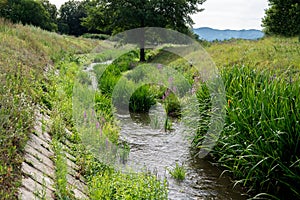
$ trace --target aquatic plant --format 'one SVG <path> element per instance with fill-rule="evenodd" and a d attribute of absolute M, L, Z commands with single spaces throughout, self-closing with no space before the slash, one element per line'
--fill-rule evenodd
<path fill-rule="evenodd" d="M 183 164 L 181 165 L 180 165 L 176 162 L 176 163 L 174 168 L 168 169 L 168 171 L 173 178 L 180 181 L 184 180 L 186 176 L 186 170 Z"/>

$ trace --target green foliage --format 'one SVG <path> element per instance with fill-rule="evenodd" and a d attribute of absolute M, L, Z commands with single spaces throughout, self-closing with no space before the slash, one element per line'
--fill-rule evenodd
<path fill-rule="evenodd" d="M 177 162 L 175 166 L 173 169 L 168 169 L 169 172 L 172 177 L 177 180 L 180 181 L 184 180 L 186 176 L 186 171 L 184 166 L 183 165 L 182 163 L 181 167 Z"/>
<path fill-rule="evenodd" d="M 151 1 L 141 0 L 137 1 L 129 0 L 107 0 L 103 1 L 97 0 L 94 6 L 89 6 L 87 17 L 83 19 L 83 25 L 91 29 L 96 29 L 105 32 L 109 32 L 115 34 L 131 29 L 145 27 L 158 27 L 169 28 L 184 33 L 192 35 L 189 26 L 191 26 L 193 22 L 190 15 L 200 11 L 199 5 L 205 2 L 205 0 L 187 0 L 174 2 L 173 0 L 157 0 Z M 131 39 L 128 35 L 125 42 L 136 42 L 137 38 L 145 38 L 145 31 L 141 31 Z M 140 49 L 140 61 L 145 61 L 145 57 L 144 40 L 138 41 Z"/>
<path fill-rule="evenodd" d="M 236 65 L 230 68 L 226 68 L 222 70 L 222 77 L 225 82 L 228 104 L 226 107 L 227 113 L 224 129 L 212 154 L 217 158 L 219 163 L 229 171 L 238 179 L 237 183 L 240 183 L 254 191 L 266 193 L 280 197 L 283 194 L 290 199 L 299 198 L 300 194 L 296 189 L 300 183 L 299 171 L 300 167 L 298 164 L 300 155 L 299 146 L 299 113 L 300 103 L 297 97 L 300 83 L 298 78 L 292 78 L 286 75 L 278 77 L 270 71 L 260 71 L 244 66 Z M 199 107 L 201 115 L 198 132 L 193 140 L 201 148 L 202 134 L 207 131 L 210 120 L 210 105 L 207 93 L 201 87 L 196 94 L 199 100 Z"/>
<path fill-rule="evenodd" d="M 172 120 L 167 116 L 165 120 L 164 127 L 165 132 L 173 130 L 172 129 Z"/>
<path fill-rule="evenodd" d="M 164 107 L 168 115 L 174 117 L 180 117 L 181 114 L 180 103 L 175 94 L 173 93 L 169 93 L 168 95 L 163 97 L 163 101 Z M 166 95 L 166 94 L 167 93 L 163 94 Z"/>
<path fill-rule="evenodd" d="M 300 194 L 296 189 L 300 183 L 299 171 L 300 167 L 298 164 L 300 160 L 299 142 L 300 136 L 299 132 L 300 128 L 299 124 L 300 102 L 297 96 L 299 89 L 300 83 L 298 78 L 291 81 L 289 77 L 282 76 L 278 77 L 268 72 L 259 72 L 248 67 L 235 66 L 230 70 L 224 70 L 223 75 L 227 91 L 228 104 L 225 128 L 215 152 L 219 156 L 219 161 L 229 168 L 237 178 L 242 178 L 241 183 L 259 191 L 272 193 L 278 195 L 284 194 L 290 198 L 299 198 Z M 231 159 L 233 157 L 238 159 Z"/>
<path fill-rule="evenodd" d="M 178 30 L 184 32 L 188 32 L 187 25 L 192 25 L 192 20 L 189 15 L 197 12 L 202 10 L 197 7 L 205 1 L 201 0 L 193 1 L 187 0 L 179 2 L 160 0 L 151 1 L 146 1 L 142 0 L 138 1 L 125 0 L 113 1 L 107 0 L 105 1 L 97 1 L 97 7 L 94 7 L 88 10 L 88 16 L 84 19 L 85 23 L 84 22 L 85 26 L 107 31 L 108 28 L 114 33 L 134 28 L 143 27 L 166 27 Z M 99 22 L 97 24 L 96 21 L 100 16 L 104 23 Z"/>
<path fill-rule="evenodd" d="M 14 195 L 17 191 L 17 186 L 20 184 L 19 179 L 22 175 L 20 168 L 23 160 L 22 151 L 26 143 L 28 134 L 33 127 L 33 121 L 34 123 L 33 115 L 35 107 L 33 99 L 30 95 L 29 91 L 32 86 L 30 82 L 23 76 L 22 67 L 21 65 L 15 67 L 16 72 L 9 74 L 0 74 L 0 81 L 3 83 L 0 89 L 0 165 L 0 183 L 2 186 L 0 189 L 0 196 L 6 199 L 13 199 Z"/>
<path fill-rule="evenodd" d="M 85 38 L 96 39 L 103 40 L 107 40 L 110 36 L 106 34 L 96 34 L 86 33 L 83 35 L 81 36 Z"/>
<path fill-rule="evenodd" d="M 58 24 L 59 32 L 66 34 L 68 34 L 78 36 L 83 34 L 84 33 L 88 32 L 88 29 L 82 26 L 81 23 L 81 18 L 83 18 L 87 16 L 86 7 L 86 3 L 87 5 L 88 1 L 81 1 L 69 0 L 62 5 L 59 11 L 60 15 L 59 19 L 58 20 Z"/>
<path fill-rule="evenodd" d="M 299 71 L 300 67 L 298 38 L 267 37 L 257 41 L 249 41 L 239 40 L 217 43 L 211 43 L 206 49 L 220 69 L 226 88 L 228 102 L 226 108 L 227 113 L 225 127 L 212 154 L 214 158 L 227 171 L 231 172 L 237 184 L 241 184 L 249 189 L 249 193 L 257 198 L 278 199 L 299 199 L 299 193 L 297 189 L 299 182 L 299 128 L 299 108 L 300 103 L 296 93 L 299 92 Z M 188 120 L 194 126 L 198 124 L 194 131 L 194 136 L 192 146 L 200 148 L 204 137 L 208 130 L 213 110 L 208 86 L 206 82 L 199 82 L 195 90 L 198 101 L 182 111 L 193 113 L 196 104 L 199 112 Z M 178 70 L 194 85 L 193 77 L 197 74 L 180 59 L 170 63 L 171 66 Z M 162 60 L 166 60 L 172 56 L 162 52 Z"/>
<path fill-rule="evenodd" d="M 152 91 L 151 85 L 146 85 L 142 86 L 136 90 L 135 90 L 133 94 L 130 98 L 129 105 L 129 109 L 131 112 L 140 113 L 138 112 L 143 113 L 148 112 L 151 107 L 156 104 L 156 99 L 155 101 L 154 95 Z"/>
<path fill-rule="evenodd" d="M 300 51 L 300 43 L 298 42 L 298 38 L 286 38 L 276 36 L 278 37 L 266 37 L 258 41 L 254 41 L 238 40 L 223 42 L 214 43 L 209 47 L 205 48 L 214 61 L 218 67 L 230 67 L 234 64 L 251 66 L 260 70 L 267 69 L 279 74 L 286 72 L 289 66 L 289 73 L 293 73 L 300 68 L 300 59 L 299 55 Z"/>
<path fill-rule="evenodd" d="M 73 53 L 76 51 L 80 51 L 84 52 L 89 50 L 96 44 L 95 41 L 91 41 L 80 39 L 76 39 L 69 37 L 64 38 L 56 34 L 47 32 L 31 26 L 24 26 L 17 24 L 14 25 L 0 18 L 0 41 L 2 50 L 0 52 L 0 82 L 2 86 L 0 90 L 0 150 L 1 154 L 0 159 L 0 195 L 1 199 L 16 199 L 18 194 L 17 191 L 22 177 L 21 166 L 23 159 L 24 148 L 28 138 L 28 134 L 32 134 L 35 119 L 36 104 L 44 110 L 46 106 L 53 109 L 54 101 L 52 97 L 55 87 L 52 81 L 51 75 L 53 60 L 50 60 L 62 49 L 66 50 L 60 56 L 61 59 L 68 53 Z"/>
<path fill-rule="evenodd" d="M 66 156 L 64 152 L 63 151 L 63 147 L 62 143 L 59 142 L 59 139 L 53 139 L 52 141 L 52 145 L 54 150 L 55 156 L 54 162 L 56 167 L 55 174 L 55 185 L 56 191 L 55 189 L 55 194 L 58 199 L 66 199 L 66 200 L 70 199 L 74 199 L 74 195 L 72 194 L 68 188 L 68 183 L 67 178 L 68 172 Z"/>
<path fill-rule="evenodd" d="M 4 17 L 10 20 L 15 23 L 21 22 L 23 24 L 28 24 L 40 27 L 43 29 L 51 31 L 55 31 L 57 29 L 57 25 L 55 24 L 56 12 L 56 7 L 45 0 L 41 1 L 27 0 L 20 0 L 16 1 L 8 0 L 9 1 L 4 1 L 0 4 L 1 8 L 0 17 Z"/>
<path fill-rule="evenodd" d="M 91 199 L 100 200 L 104 199 L 129 200 L 136 200 L 143 199 L 147 200 L 154 199 L 158 199 L 162 200 L 167 199 L 167 185 L 165 180 L 162 184 L 159 180 L 158 181 L 156 176 L 145 173 L 132 173 L 124 174 L 120 172 L 114 171 L 106 171 L 103 173 L 101 173 L 96 176 L 92 177 L 90 184 L 90 195 Z"/>
<path fill-rule="evenodd" d="M 265 28 L 266 33 L 271 34 L 277 34 L 287 36 L 295 36 L 300 35 L 300 4 L 298 0 L 269 0 L 270 4 L 270 8 L 266 10 L 266 16 L 263 20 L 263 25 L 266 29 Z"/>
<path fill-rule="evenodd" d="M 106 68 L 104 72 L 100 69 L 104 69 L 106 67 L 105 65 L 101 65 L 95 66 L 95 70 L 97 77 L 99 85 L 99 88 L 102 93 L 106 95 L 111 96 L 116 84 L 119 80 L 121 76 L 121 73 L 126 71 L 133 67 L 135 62 L 135 58 L 137 57 L 137 53 L 135 51 L 131 51 L 119 57 L 111 64 Z M 107 59 L 107 56 L 103 55 L 99 55 L 96 59 Z"/>

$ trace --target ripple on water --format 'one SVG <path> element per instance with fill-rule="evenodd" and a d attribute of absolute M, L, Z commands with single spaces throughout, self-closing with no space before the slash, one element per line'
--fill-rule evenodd
<path fill-rule="evenodd" d="M 246 199 L 241 189 L 232 189 L 233 186 L 228 177 L 220 177 L 221 171 L 206 160 L 204 159 L 196 159 L 192 158 L 189 148 L 190 142 L 184 137 L 183 126 L 179 123 L 173 123 L 174 131 L 166 133 L 160 129 L 152 129 L 147 123 L 143 123 L 143 116 L 135 115 L 133 118 L 132 115 L 116 115 L 121 125 L 121 138 L 129 143 L 130 147 L 130 151 L 126 166 L 138 171 L 140 171 L 145 169 L 156 172 L 159 177 L 166 177 L 169 185 L 169 199 L 185 199 L 183 200 L 192 199 Z M 186 177 L 184 181 L 180 182 L 173 179 L 165 169 L 174 167 L 176 162 L 185 164 L 186 170 Z"/>

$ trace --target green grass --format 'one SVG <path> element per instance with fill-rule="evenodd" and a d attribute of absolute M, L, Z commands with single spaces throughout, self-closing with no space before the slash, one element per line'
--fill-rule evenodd
<path fill-rule="evenodd" d="M 236 64 L 249 66 L 258 69 L 262 70 L 267 69 L 281 73 L 289 69 L 292 74 L 295 70 L 299 70 L 300 66 L 300 56 L 299 58 L 300 51 L 298 38 L 291 38 L 277 37 L 268 37 L 261 39 L 257 41 L 237 40 L 232 40 L 225 42 L 217 42 L 205 48 L 214 61 L 218 67 L 230 67 Z"/>
<path fill-rule="evenodd" d="M 221 43 L 215 43 L 206 48 L 218 66 L 225 84 L 227 101 L 225 127 L 212 154 L 217 162 L 227 171 L 231 173 L 237 183 L 247 187 L 251 195 L 262 198 L 275 199 L 300 199 L 299 187 L 300 183 L 300 153 L 299 149 L 300 136 L 299 123 L 300 103 L 299 99 L 300 83 L 299 76 L 300 62 L 299 58 L 300 44 L 296 38 L 284 38 L 272 37 L 256 41 L 247 41 L 237 40 Z M 206 133 L 210 117 L 203 115 L 201 119 L 198 131 L 193 142 L 194 147 L 201 147 L 202 136 Z M 211 108 L 210 101 L 207 101 L 207 92 L 200 87 L 197 94 L 200 113 L 208 113 Z"/>
<path fill-rule="evenodd" d="M 225 170 L 231 173 L 236 182 L 247 187 L 252 196 L 279 199 L 300 199 L 299 189 L 300 181 L 300 156 L 299 147 L 300 137 L 299 122 L 300 104 L 299 97 L 300 44 L 297 38 L 268 37 L 257 41 L 234 40 L 210 44 L 205 47 L 221 72 L 226 88 L 227 101 L 225 127 L 216 146 L 211 154 Z M 51 111 L 51 115 L 60 122 L 53 127 L 53 133 L 58 141 L 67 138 L 74 142 L 73 147 L 81 173 L 88 180 L 91 199 L 113 198 L 118 199 L 129 199 L 131 195 L 137 199 L 167 199 L 167 187 L 154 176 L 146 174 L 123 174 L 114 170 L 111 166 L 99 161 L 92 153 L 87 151 L 81 141 L 80 134 L 75 129 L 72 117 L 72 100 L 74 80 L 79 70 L 79 64 L 88 59 L 93 59 L 99 62 L 114 58 L 111 51 L 95 57 L 74 55 L 88 53 L 100 42 L 87 39 L 56 35 L 31 26 L 13 25 L 0 19 L 0 83 L 4 86 L 0 88 L 0 188 L 0 197 L 6 199 L 15 199 L 21 176 L 20 166 L 23 160 L 23 150 L 34 123 L 34 113 L 37 104 Z M 110 142 L 109 148 L 118 144 L 119 129 L 113 117 L 110 98 L 115 85 L 123 73 L 136 67 L 138 58 L 136 52 L 131 52 L 113 63 L 101 81 L 100 92 L 95 95 L 95 111 L 101 124 L 101 132 Z M 192 84 L 197 71 L 186 62 L 171 54 L 159 50 L 146 54 L 152 62 L 168 64 L 185 76 L 187 81 Z M 211 106 L 206 86 L 203 82 L 196 93 L 199 100 L 198 106 L 202 116 L 192 146 L 199 149 L 209 121 Z M 57 145 L 57 158 L 56 163 L 58 168 L 56 181 L 57 195 L 69 196 L 65 181 L 64 161 L 59 157 L 61 148 Z M 151 89 L 156 100 L 160 101 L 166 89 L 155 86 Z M 177 109 L 180 99 L 172 98 L 166 106 L 167 110 Z M 65 136 L 64 127 L 75 132 L 72 136 Z M 185 84 L 181 81 L 178 88 L 179 94 L 184 91 Z M 82 83 L 89 83 L 87 76 L 82 74 Z M 100 67 L 95 69 L 97 74 L 101 74 Z M 55 69 L 59 69 L 59 77 L 55 73 Z M 132 76 L 131 82 L 138 81 Z M 182 171 L 178 165 L 178 174 Z M 100 46 L 99 49 L 108 49 Z M 82 131 L 95 130 L 95 128 Z M 146 95 L 136 95 L 141 97 Z"/>
<path fill-rule="evenodd" d="M 256 190 L 277 195 L 283 195 L 289 198 L 300 198 L 300 194 L 297 188 L 300 184 L 300 150 L 299 152 L 300 132 L 299 116 L 300 110 L 300 102 L 298 96 L 300 89 L 300 79 L 295 79 L 291 82 L 283 75 L 275 78 L 271 72 L 260 72 L 248 67 L 238 65 L 223 71 L 222 75 L 225 81 L 228 102 L 227 109 L 227 116 L 224 130 L 220 137 L 218 145 L 213 153 L 217 156 L 219 162 L 224 166 L 230 170 L 233 174 L 244 186 L 248 186 L 250 190 Z"/>
<path fill-rule="evenodd" d="M 172 177 L 177 180 L 180 181 L 184 180 L 186 176 L 186 172 L 185 168 L 183 164 L 180 166 L 177 162 L 175 166 L 175 167 L 171 169 L 168 169 L 169 172 Z"/>
<path fill-rule="evenodd" d="M 157 177 L 153 175 L 145 173 L 130 173 L 124 174 L 120 172 L 112 171 L 104 171 L 106 172 L 96 175 L 98 176 L 93 177 L 90 183 L 91 185 L 90 193 L 91 199 L 105 199 L 109 200 L 110 199 L 126 200 L 137 199 L 135 200 L 142 199 L 154 199 L 167 200 L 167 184 L 165 180 L 164 184 L 157 180 Z"/>
<path fill-rule="evenodd" d="M 89 51 L 99 42 L 86 39 L 79 39 L 74 37 L 62 36 L 41 30 L 41 29 L 29 26 L 15 25 L 0 19 L 0 42 L 1 46 L 0 57 L 0 82 L 2 86 L 0 90 L 0 124 L 1 122 L 0 131 L 0 197 L 6 199 L 12 199 L 16 198 L 18 186 L 20 185 L 21 173 L 20 166 L 23 160 L 23 150 L 29 134 L 32 131 L 35 120 L 33 115 L 37 104 L 52 109 L 52 101 L 49 94 L 52 92 L 53 87 L 49 85 L 49 79 L 46 74 L 54 63 L 58 63 L 62 58 L 67 57 L 75 53 L 84 53 Z"/>
<path fill-rule="evenodd" d="M 279 199 L 300 199 L 299 187 L 300 183 L 300 151 L 299 118 L 300 108 L 299 93 L 300 82 L 299 78 L 300 66 L 300 44 L 297 38 L 268 37 L 257 41 L 232 40 L 224 42 L 217 42 L 204 46 L 216 64 L 220 72 L 226 88 L 226 96 L 227 100 L 225 126 L 215 147 L 211 153 L 215 160 L 226 172 L 230 172 L 236 183 L 246 187 L 255 198 Z M 199 150 L 202 146 L 202 142 L 209 126 L 213 108 L 210 99 L 210 95 L 207 84 L 202 82 L 197 88 L 196 95 L 198 99 L 197 105 L 201 116 L 196 116 L 198 125 L 192 143 L 192 147 Z M 161 51 L 156 53 L 152 60 L 168 64 L 183 74 L 190 83 L 194 84 L 193 77 L 197 76 L 197 72 L 184 61 L 167 52 Z"/>

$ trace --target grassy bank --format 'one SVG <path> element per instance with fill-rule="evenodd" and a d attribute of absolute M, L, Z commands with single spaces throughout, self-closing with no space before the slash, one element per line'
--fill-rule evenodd
<path fill-rule="evenodd" d="M 20 183 L 21 173 L 20 166 L 23 160 L 22 154 L 23 148 L 26 143 L 28 134 L 32 131 L 34 120 L 34 112 L 37 105 L 51 109 L 53 107 L 50 95 L 52 92 L 47 74 L 51 70 L 52 66 L 59 62 L 65 57 L 71 58 L 74 53 L 88 53 L 97 43 L 91 40 L 62 36 L 29 26 L 15 25 L 0 19 L 0 45 L 1 49 L 0 54 L 0 80 L 1 84 L 0 95 L 0 147 L 0 182 L 1 186 L 0 191 L 0 197 L 3 199 L 15 199 L 17 194 L 17 189 Z"/>
<path fill-rule="evenodd" d="M 225 127 L 212 154 L 221 166 L 231 173 L 236 181 L 242 185 L 248 187 L 250 193 L 258 198 L 277 199 L 300 199 L 299 187 L 300 183 L 300 126 L 299 122 L 300 104 L 299 98 L 300 84 L 300 44 L 297 38 L 289 38 L 271 37 L 256 41 L 249 41 L 235 40 L 222 43 L 215 43 L 206 48 L 219 68 L 226 88 L 226 95 L 227 99 Z M 201 146 L 201 131 L 199 131 L 194 140 L 194 146 Z M 206 120 L 206 125 L 210 122 Z"/>
<path fill-rule="evenodd" d="M 300 83 L 299 77 L 300 73 L 300 44 L 297 38 L 268 37 L 257 41 L 233 40 L 206 44 L 205 48 L 218 67 L 226 89 L 226 111 L 225 126 L 215 147 L 210 154 L 219 165 L 234 178 L 236 184 L 240 184 L 246 188 L 251 196 L 260 199 L 300 199 L 299 187 L 300 183 L 300 123 L 300 103 L 299 99 Z M 198 130 L 195 134 L 192 145 L 195 149 L 200 149 L 210 123 L 212 106 L 206 82 L 198 80 L 198 87 L 196 94 L 199 101 L 198 106 L 201 117 L 197 116 L 198 124 Z M 161 51 L 152 58 L 155 63 L 169 64 L 184 75 L 189 82 L 195 85 L 195 71 L 183 60 L 165 51 Z"/>
<path fill-rule="evenodd" d="M 71 154 L 75 155 L 77 164 L 80 168 L 78 173 L 85 177 L 89 188 L 89 195 L 91 199 L 105 199 L 109 198 L 116 199 L 129 199 L 133 197 L 148 199 L 154 198 L 159 199 L 166 198 L 167 193 L 166 185 L 157 180 L 155 176 L 146 173 L 134 174 L 122 174 L 106 163 L 101 162 L 90 152 L 86 148 L 81 140 L 81 135 L 75 127 L 72 110 L 72 102 L 74 81 L 82 69 L 83 63 L 89 59 L 91 55 L 85 55 L 96 47 L 102 48 L 102 44 L 98 41 L 94 40 L 64 36 L 44 31 L 35 27 L 18 25 L 13 25 L 0 19 L 0 39 L 1 43 L 0 60 L 1 67 L 0 80 L 3 86 L 0 90 L 1 125 L 0 130 L 1 153 L 0 162 L 0 199 L 17 199 L 21 178 L 21 164 L 23 160 L 23 151 L 29 135 L 33 130 L 36 109 L 46 112 L 51 118 L 50 132 L 55 155 L 54 162 L 56 166 L 54 184 L 56 199 L 74 199 L 74 194 L 67 184 L 67 169 L 64 150 L 62 145 L 71 140 L 72 144 L 68 144 L 72 150 Z M 107 146 L 117 145 L 118 137 L 118 128 L 110 110 L 105 109 L 111 106 L 111 101 L 100 93 L 95 95 L 96 103 L 95 111 L 99 121 L 99 127 L 106 139 Z M 68 136 L 66 128 L 74 133 Z M 86 80 L 87 76 L 82 73 L 82 77 Z"/>

